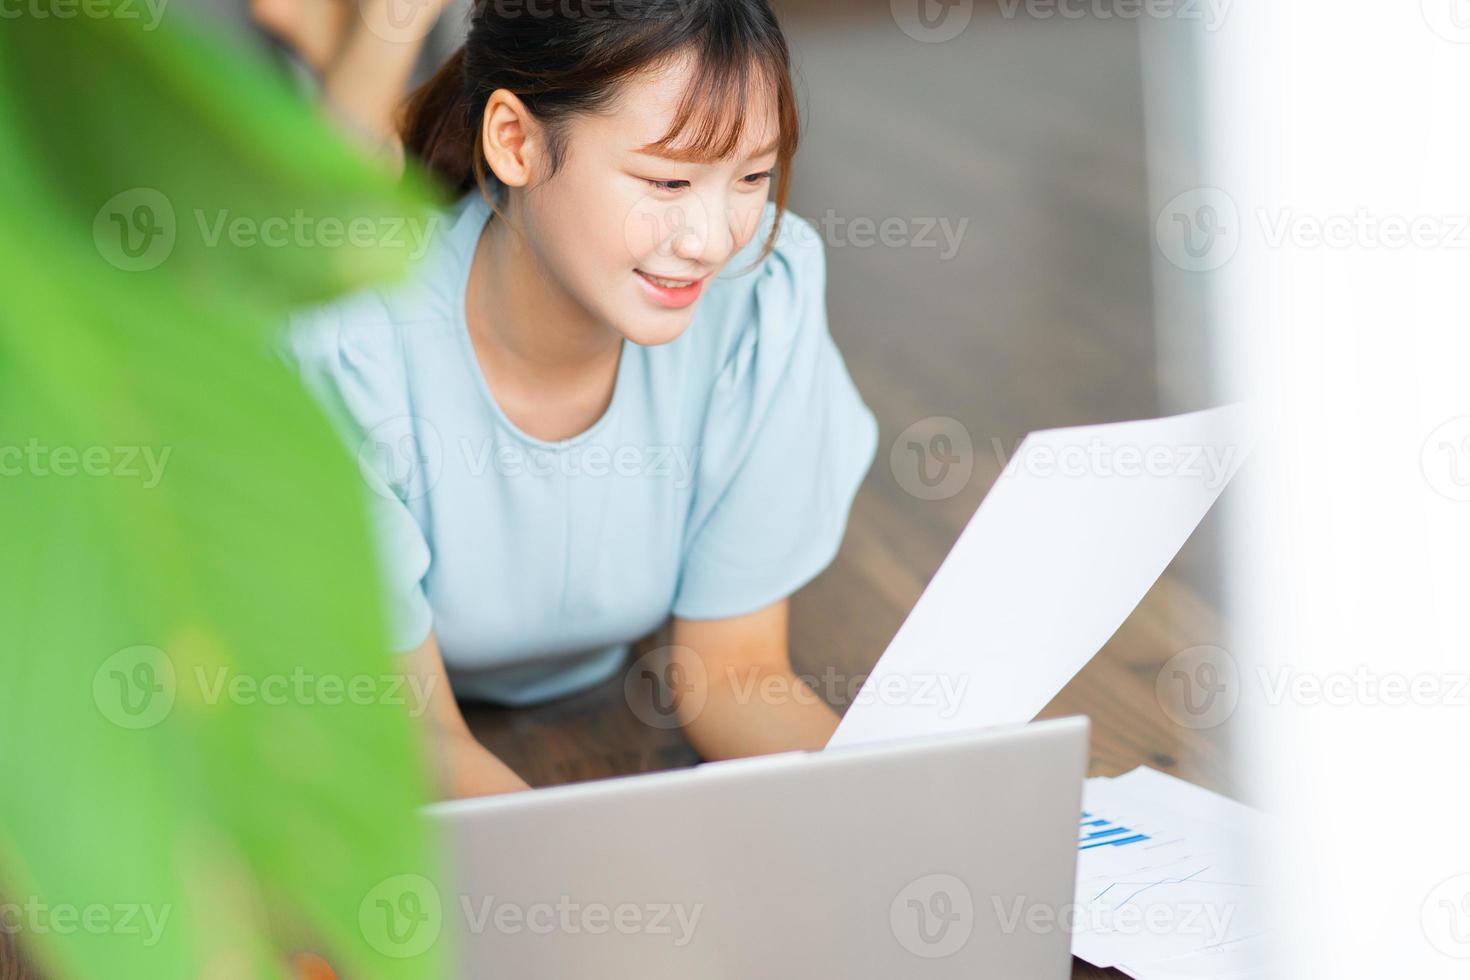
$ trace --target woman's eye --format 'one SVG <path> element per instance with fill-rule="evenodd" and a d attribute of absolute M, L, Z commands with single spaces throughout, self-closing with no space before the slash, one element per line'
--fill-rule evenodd
<path fill-rule="evenodd" d="M 770 179 L 773 175 L 774 171 L 765 171 L 763 172 L 747 175 L 741 180 L 748 185 L 754 186 L 758 185 L 764 181 Z"/>
<path fill-rule="evenodd" d="M 670 180 L 663 180 L 649 179 L 645 178 L 645 181 L 658 189 L 668 191 L 677 191 L 689 186 L 689 181 L 676 179 Z"/>

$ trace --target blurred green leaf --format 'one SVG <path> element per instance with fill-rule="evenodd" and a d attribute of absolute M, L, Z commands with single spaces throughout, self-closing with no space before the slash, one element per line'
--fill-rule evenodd
<path fill-rule="evenodd" d="M 284 312 L 404 270 L 410 254 L 390 230 L 423 226 L 426 194 L 400 184 L 348 148 L 270 69 L 169 11 L 156 31 L 92 1 L 73 19 L 22 17 L 0 28 L 0 190 L 5 200 L 0 253 L 8 294 L 0 309 L 0 505 L 7 537 L 0 551 L 0 774 L 0 894 L 18 914 L 25 944 L 54 976 L 128 979 L 279 976 L 287 950 L 312 947 L 349 977 L 443 977 L 439 920 L 411 914 L 434 872 L 437 858 L 415 811 L 428 795 L 414 725 L 393 682 L 355 464 L 319 408 L 271 351 Z"/>

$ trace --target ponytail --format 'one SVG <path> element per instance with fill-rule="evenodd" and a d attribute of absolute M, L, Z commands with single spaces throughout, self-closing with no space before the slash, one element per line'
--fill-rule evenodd
<path fill-rule="evenodd" d="M 476 185 L 476 153 L 478 141 L 478 120 L 472 119 L 464 74 L 465 50 L 462 45 L 432 78 L 411 93 L 402 111 L 401 136 L 407 153 L 436 175 L 457 194 L 466 192 Z"/>

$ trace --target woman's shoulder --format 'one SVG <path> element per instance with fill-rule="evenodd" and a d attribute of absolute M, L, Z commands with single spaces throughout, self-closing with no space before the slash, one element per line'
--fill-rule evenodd
<path fill-rule="evenodd" d="M 753 439 L 776 443 L 787 437 L 774 435 L 772 426 L 789 433 L 801 432 L 803 425 L 814 425 L 813 412 L 831 421 L 831 430 L 843 429 L 857 446 L 871 440 L 865 430 L 872 427 L 871 416 L 852 383 L 843 358 L 828 328 L 825 244 L 812 222 L 789 211 L 784 215 L 771 252 L 761 257 L 774 217 L 769 212 L 757 235 L 730 263 L 735 272 L 755 261 L 755 267 L 739 275 L 729 273 L 706 298 L 713 301 L 686 333 L 689 355 L 669 360 L 669 384 L 679 384 L 694 409 L 684 417 L 695 420 L 706 460 L 715 455 L 734 462 L 747 456 Z M 720 466 L 710 463 L 705 468 L 718 476 Z"/>
<path fill-rule="evenodd" d="M 397 348 L 397 327 L 387 296 L 377 287 L 333 300 L 325 304 L 291 312 L 281 336 L 279 346 L 286 359 L 308 374 L 332 373 L 349 361 L 365 356 L 382 359 Z"/>
<path fill-rule="evenodd" d="M 353 429 L 369 429 L 383 418 L 404 414 L 409 402 L 405 364 L 398 327 L 384 309 L 381 297 L 369 290 L 322 306 L 292 314 L 277 343 L 278 353 L 328 412 Z"/>
<path fill-rule="evenodd" d="M 401 376 L 405 348 L 414 343 L 434 340 L 453 328 L 461 300 L 464 277 L 483 216 L 475 197 L 464 198 L 449 207 L 427 213 L 421 225 L 404 232 L 411 249 L 409 273 L 398 281 L 374 286 L 289 315 L 278 346 L 285 359 L 299 368 L 308 380 L 340 382 L 345 379 L 361 384 L 391 384 Z"/>

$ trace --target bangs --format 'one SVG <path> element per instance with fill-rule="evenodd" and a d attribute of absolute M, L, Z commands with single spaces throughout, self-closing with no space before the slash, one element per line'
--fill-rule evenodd
<path fill-rule="evenodd" d="M 694 71 L 667 134 L 643 149 L 681 162 L 710 163 L 728 159 L 740 148 L 750 116 L 746 107 L 774 99 L 777 130 L 774 146 L 777 157 L 774 194 L 777 209 L 771 233 L 757 261 L 771 254 L 780 229 L 791 182 L 790 165 L 800 141 L 800 124 L 789 66 L 789 57 L 784 44 L 759 48 L 749 46 L 748 37 L 734 31 L 729 35 L 713 32 L 693 43 Z M 679 53 L 690 54 L 689 47 Z"/>
<path fill-rule="evenodd" d="M 748 106 L 774 100 L 778 132 L 774 146 L 783 163 L 795 154 L 798 126 L 789 74 L 768 52 L 732 52 L 717 60 L 711 52 L 702 52 L 695 63 L 694 72 L 667 134 L 644 149 L 675 160 L 697 163 L 709 163 L 728 159 L 740 148 L 750 117 Z"/>

